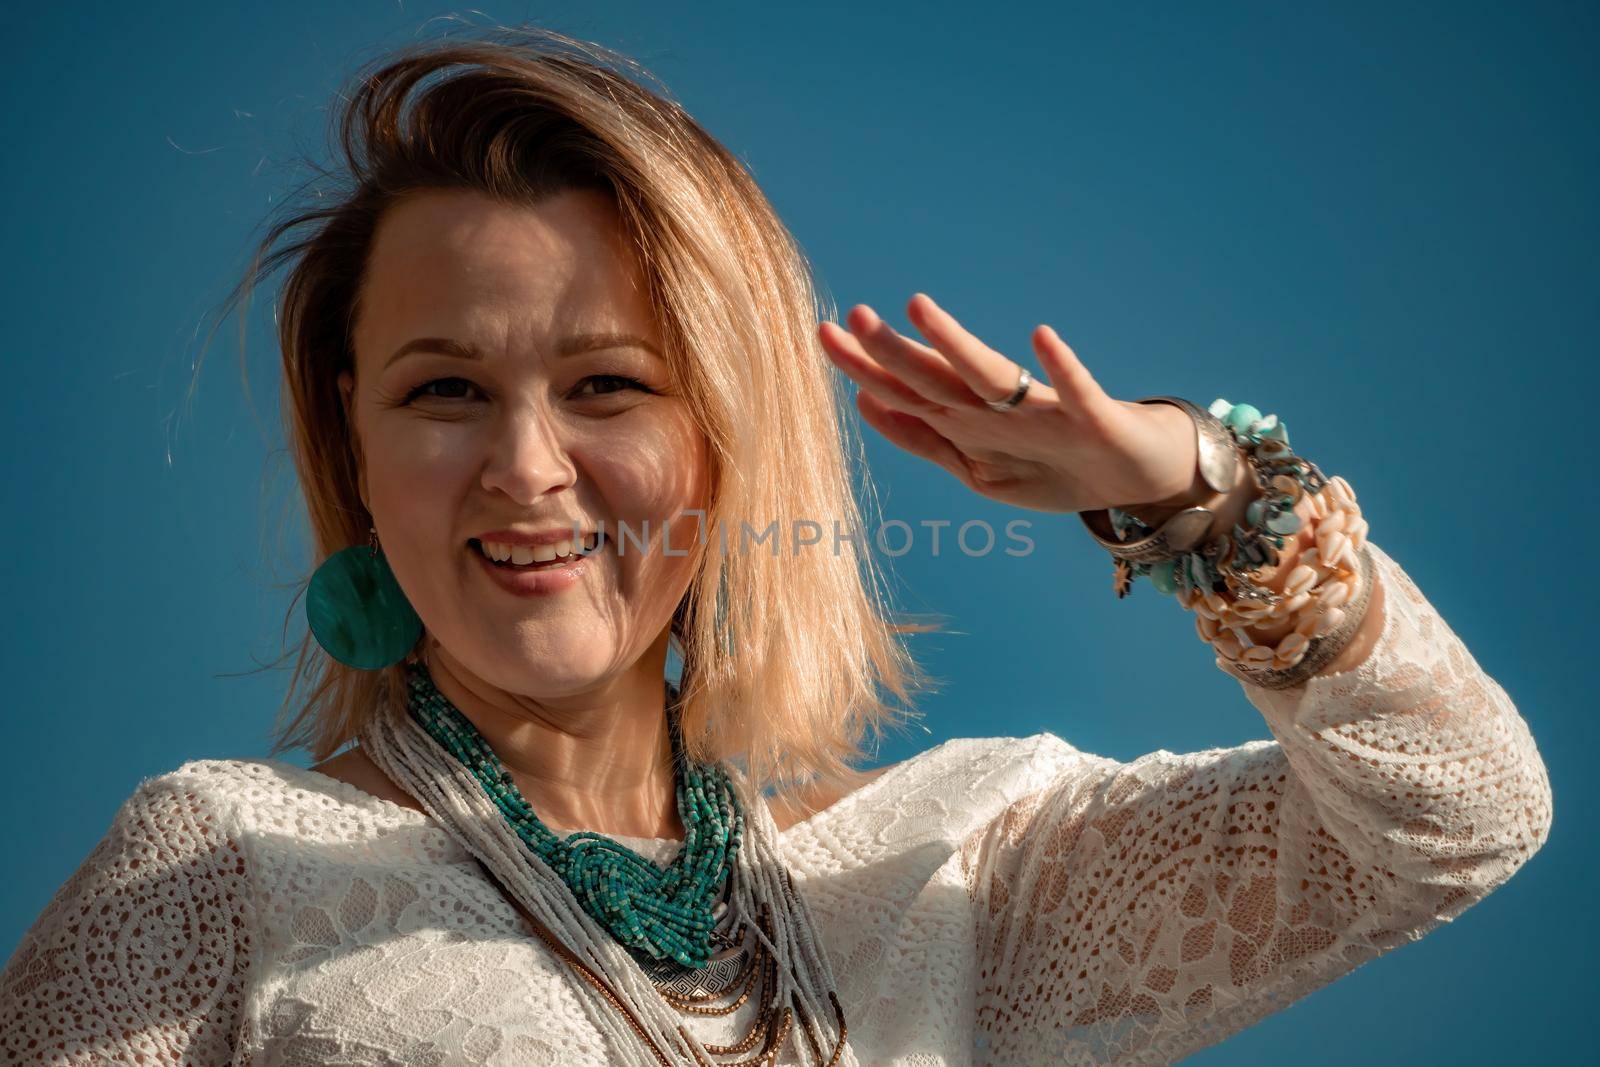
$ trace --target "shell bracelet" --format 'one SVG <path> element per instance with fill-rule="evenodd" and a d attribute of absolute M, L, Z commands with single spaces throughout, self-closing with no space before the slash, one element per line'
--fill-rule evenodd
<path fill-rule="evenodd" d="M 1271 600 L 1246 597 L 1230 598 L 1208 590 L 1180 589 L 1175 594 L 1182 605 L 1196 613 L 1196 628 L 1200 638 L 1210 644 L 1231 672 L 1250 676 L 1249 681 L 1294 684 L 1334 657 L 1353 634 L 1370 599 L 1372 571 L 1370 554 L 1366 550 L 1368 524 L 1361 514 L 1353 488 L 1339 475 L 1329 479 L 1321 492 L 1309 494 L 1315 544 L 1297 558 L 1279 596 Z M 1249 628 L 1293 620 L 1293 629 L 1273 644 L 1256 643 L 1247 632 Z M 1314 666 L 1306 661 L 1318 650 Z M 1289 672 L 1275 679 L 1271 672 Z"/>
<path fill-rule="evenodd" d="M 1236 455 L 1242 455 L 1257 492 L 1241 520 L 1229 530 L 1209 537 L 1216 516 L 1203 505 L 1183 509 L 1154 528 L 1120 507 L 1079 514 L 1093 538 L 1115 558 L 1113 588 L 1119 598 L 1127 595 L 1135 577 L 1144 576 L 1157 589 L 1196 613 L 1197 632 L 1215 650 L 1220 667 L 1257 685 L 1277 689 L 1304 681 L 1336 657 L 1354 636 L 1371 598 L 1372 560 L 1366 544 L 1368 527 L 1348 480 L 1326 477 L 1314 462 L 1293 453 L 1284 422 L 1251 406 L 1217 398 L 1206 410 L 1179 397 L 1155 396 L 1138 401 L 1176 404 L 1194 421 L 1201 477 L 1212 490 L 1223 494 L 1235 483 Z M 1254 576 L 1264 567 L 1277 567 L 1289 537 L 1300 538 L 1307 523 L 1315 545 L 1299 554 L 1280 591 L 1259 583 Z M 1248 631 L 1258 627 L 1285 634 L 1269 644 L 1255 640 Z"/>

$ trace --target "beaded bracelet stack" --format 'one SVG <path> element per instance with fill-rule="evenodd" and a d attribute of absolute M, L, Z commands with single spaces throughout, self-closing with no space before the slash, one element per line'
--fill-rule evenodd
<path fill-rule="evenodd" d="M 1241 597 L 1229 600 L 1210 590 L 1193 589 L 1177 593 L 1180 604 L 1196 613 L 1196 629 L 1233 673 L 1275 688 L 1293 684 L 1310 676 L 1333 659 L 1354 634 L 1368 605 L 1372 586 L 1372 560 L 1366 549 L 1367 522 L 1361 515 L 1353 490 L 1341 476 L 1328 480 L 1324 491 L 1310 495 L 1315 545 L 1302 552 L 1284 583 L 1284 591 L 1269 598 Z M 1253 643 L 1247 629 L 1291 622 L 1294 628 L 1273 645 Z"/>
<path fill-rule="evenodd" d="M 1260 493 L 1231 532 L 1206 540 L 1213 516 L 1207 508 L 1187 508 L 1154 529 L 1121 509 L 1079 513 L 1091 535 L 1115 557 L 1114 588 L 1119 598 L 1127 595 L 1134 577 L 1147 576 L 1153 586 L 1196 613 L 1197 633 L 1216 650 L 1219 666 L 1258 685 L 1277 689 L 1301 682 L 1334 658 L 1358 629 L 1370 598 L 1373 565 L 1366 547 L 1367 526 L 1350 485 L 1342 477 L 1326 478 L 1313 462 L 1292 454 L 1283 422 L 1247 404 L 1233 404 L 1219 398 L 1205 411 L 1179 397 L 1148 397 L 1139 403 L 1171 403 L 1184 409 L 1195 423 L 1203 478 L 1218 493 L 1232 488 L 1237 450 L 1243 450 Z M 1287 538 L 1300 532 L 1303 516 L 1295 509 L 1308 497 L 1316 545 L 1300 554 L 1280 594 L 1255 582 L 1252 573 L 1276 565 Z M 1257 644 L 1247 632 L 1250 627 L 1279 627 L 1292 621 L 1292 629 L 1273 645 Z"/>

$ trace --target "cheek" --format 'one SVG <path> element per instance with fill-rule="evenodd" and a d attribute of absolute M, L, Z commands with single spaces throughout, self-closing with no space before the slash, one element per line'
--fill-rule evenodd
<path fill-rule="evenodd" d="M 392 535 L 421 546 L 450 538 L 457 501 L 468 491 L 479 464 L 477 441 L 461 427 L 441 423 L 380 426 L 369 433 L 366 442 L 366 467 L 369 493 L 375 512 L 384 516 Z"/>
<path fill-rule="evenodd" d="M 592 480 L 613 537 L 619 534 L 618 524 L 625 523 L 633 535 L 622 558 L 623 573 L 636 582 L 677 586 L 681 573 L 691 571 L 706 517 L 682 512 L 708 507 L 710 478 L 708 443 L 684 412 L 663 412 L 661 417 L 643 420 L 587 442 L 579 461 L 584 474 Z M 639 536 L 648 529 L 652 550 L 642 556 L 635 547 Z"/>
<path fill-rule="evenodd" d="M 681 509 L 704 507 L 709 481 L 706 440 L 683 413 L 662 416 L 607 433 L 601 432 L 587 441 L 582 459 L 585 472 L 593 479 L 614 519 L 653 519 L 652 528 Z M 695 516 L 682 520 L 694 525 Z"/>

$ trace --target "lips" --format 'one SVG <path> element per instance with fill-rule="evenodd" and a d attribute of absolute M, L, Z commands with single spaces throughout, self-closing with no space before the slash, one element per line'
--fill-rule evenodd
<path fill-rule="evenodd" d="M 518 597 L 545 597 L 578 587 L 597 563 L 592 558 L 593 552 L 587 554 L 575 552 L 560 558 L 520 565 L 510 561 L 498 562 L 486 555 L 482 544 L 474 540 L 467 548 L 488 579 L 502 590 Z M 606 542 L 602 537 L 598 543 L 602 549 Z"/>

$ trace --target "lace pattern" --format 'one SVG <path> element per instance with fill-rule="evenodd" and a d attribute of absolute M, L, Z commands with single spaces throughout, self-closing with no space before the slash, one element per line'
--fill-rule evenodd
<path fill-rule="evenodd" d="M 862 1064 L 1164 1064 L 1237 1031 L 1362 963 L 1454 917 L 1512 874 L 1545 839 L 1552 819 L 1548 779 L 1525 723 L 1395 563 L 1378 552 L 1388 611 L 1379 645 L 1358 669 L 1277 692 L 1241 685 L 1274 738 L 1183 755 L 1160 750 L 1128 764 L 1081 752 L 1056 736 L 954 739 L 926 750 L 782 835 L 782 853 L 816 917 Z M 197 760 L 142 784 L 121 807 L 108 833 L 28 929 L 0 977 L 0 1063 L 65 1065 L 455 1065 L 605 1064 L 608 1050 L 577 1004 L 574 978 L 523 923 L 459 844 L 426 816 L 278 760 Z M 635 849 L 664 864 L 679 842 L 630 840 Z M 742 1016 L 696 1026 L 709 1041 L 732 1032 Z"/>
<path fill-rule="evenodd" d="M 963 866 L 977 911 L 979 1062 L 998 1064 L 1165 1064 L 1220 1041 L 1359 965 L 1454 918 L 1505 880 L 1541 845 L 1552 821 L 1550 785 L 1529 730 L 1502 688 L 1487 676 L 1397 563 L 1373 545 L 1387 604 L 1379 644 L 1359 667 L 1280 691 L 1240 684 L 1276 739 L 1179 755 L 1161 749 L 1128 764 L 1063 752 L 1064 765 L 1089 765 L 1011 806 L 963 847 Z"/>
<path fill-rule="evenodd" d="M 253 910 L 243 853 L 225 819 L 181 772 L 145 781 L 121 807 L 110 830 L 63 885 L 16 949 L 0 979 L 0 1060 L 8 1064 L 83 1063 L 227 1063 L 252 951 Z"/>

